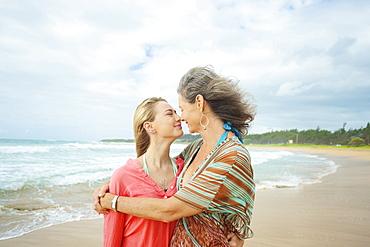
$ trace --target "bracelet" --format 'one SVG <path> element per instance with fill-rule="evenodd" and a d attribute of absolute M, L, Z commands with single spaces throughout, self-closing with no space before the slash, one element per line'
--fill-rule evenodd
<path fill-rule="evenodd" d="M 117 194 L 113 199 L 111 204 L 112 208 L 115 212 L 119 212 L 117 210 L 117 201 L 119 196 Z"/>

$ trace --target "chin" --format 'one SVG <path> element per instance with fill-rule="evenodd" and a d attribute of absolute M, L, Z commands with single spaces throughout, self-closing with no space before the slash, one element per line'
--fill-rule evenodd
<path fill-rule="evenodd" d="M 190 133 L 199 133 L 197 131 L 190 127 L 188 127 Z"/>
<path fill-rule="evenodd" d="M 176 138 L 178 138 L 182 136 L 183 136 L 184 132 L 183 134 L 183 131 L 181 131 L 181 135 L 180 133 Z"/>

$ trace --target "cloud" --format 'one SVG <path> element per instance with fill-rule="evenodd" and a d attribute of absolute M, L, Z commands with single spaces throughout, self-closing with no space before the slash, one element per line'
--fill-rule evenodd
<path fill-rule="evenodd" d="M 294 81 L 292 82 L 287 82 L 281 85 L 276 93 L 277 96 L 290 96 L 300 94 L 311 89 L 313 85 L 312 84 L 308 85 L 303 85 L 303 83 L 302 82 Z"/>
<path fill-rule="evenodd" d="M 0 3 L 0 119 L 0 138 L 68 139 L 97 140 L 105 138 L 132 138 L 132 114 L 137 104 L 147 97 L 162 96 L 177 108 L 176 88 L 181 76 L 194 66 L 212 64 L 216 71 L 226 76 L 234 76 L 240 80 L 240 84 L 255 96 L 258 106 L 258 114 L 251 132 L 261 132 L 273 129 L 298 128 L 316 128 L 318 124 L 323 128 L 334 129 L 346 122 L 348 127 L 357 128 L 360 123 L 369 121 L 370 70 L 370 38 L 367 34 L 370 17 L 366 11 L 370 6 L 370 2 L 326 1 L 317 0 L 303 1 L 290 0 L 274 1 L 177 1 L 121 1 L 95 2 L 80 0 L 72 1 L 22 1 L 14 0 Z"/>

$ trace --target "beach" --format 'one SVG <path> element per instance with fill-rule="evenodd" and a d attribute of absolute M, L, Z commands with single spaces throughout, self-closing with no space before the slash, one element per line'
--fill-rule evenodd
<path fill-rule="evenodd" d="M 257 191 L 252 223 L 252 228 L 255 234 L 253 238 L 246 241 L 244 246 L 369 246 L 370 240 L 370 150 L 303 148 L 275 147 L 254 147 L 260 148 L 285 150 L 315 154 L 330 159 L 340 166 L 335 173 L 323 177 L 321 183 L 300 186 L 293 188 L 269 189 Z M 90 246 L 102 246 L 103 237 L 102 233 L 103 227 L 103 218 L 88 220 L 66 223 L 41 229 L 15 238 L 0 241 L 0 246 Z"/>
<path fill-rule="evenodd" d="M 370 150 L 302 148 L 288 148 L 278 147 L 290 151 L 318 154 L 331 160 L 340 166 L 336 172 L 322 178 L 321 183 L 290 188 L 257 191 L 252 226 L 255 236 L 246 242 L 245 246 L 362 246 L 370 246 Z"/>

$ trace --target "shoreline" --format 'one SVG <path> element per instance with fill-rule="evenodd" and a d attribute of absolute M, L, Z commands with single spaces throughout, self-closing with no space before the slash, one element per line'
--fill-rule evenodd
<path fill-rule="evenodd" d="M 333 161 L 340 166 L 335 173 L 326 176 L 321 179 L 321 183 L 300 186 L 293 188 L 258 190 L 256 194 L 256 198 L 251 227 L 255 234 L 253 238 L 245 241 L 245 246 L 362 246 L 367 246 L 370 242 L 370 234 L 368 230 L 370 226 L 370 150 L 358 149 L 337 149 L 330 150 L 324 148 L 298 147 L 273 147 L 247 146 L 247 148 L 277 150 L 283 150 L 315 154 Z M 102 246 L 103 238 L 103 218 L 87 220 L 66 223 L 45 228 L 17 237 L 0 241 L 0 246 L 80 246 Z"/>
<path fill-rule="evenodd" d="M 255 234 L 253 238 L 246 241 L 244 246 L 275 246 L 279 247 L 288 246 L 368 246 L 370 242 L 370 201 L 370 150 L 317 148 L 305 147 L 252 147 L 273 150 L 282 150 L 314 154 L 333 161 L 339 166 L 336 172 L 323 177 L 320 183 L 299 186 L 294 188 L 289 188 L 257 191 L 251 227 Z"/>
<path fill-rule="evenodd" d="M 370 149 L 340 148 L 331 148 L 309 147 L 300 147 L 278 146 L 259 146 L 247 145 L 246 148 L 260 149 L 269 150 L 282 150 L 296 152 L 303 152 L 313 154 L 323 155 L 338 156 L 353 158 L 357 159 L 368 160 L 370 161 Z"/>

